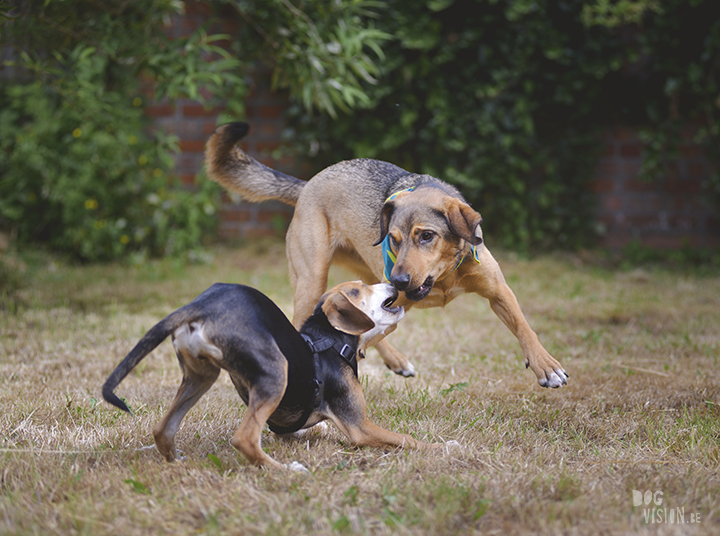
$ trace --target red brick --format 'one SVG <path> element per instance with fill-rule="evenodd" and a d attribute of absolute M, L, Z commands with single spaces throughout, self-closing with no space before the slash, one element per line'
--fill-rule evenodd
<path fill-rule="evenodd" d="M 230 227 L 221 225 L 219 230 L 219 234 L 221 238 L 226 239 L 237 238 L 241 236 L 240 230 L 236 227 Z"/>
<path fill-rule="evenodd" d="M 209 123 L 204 123 L 201 129 L 202 133 L 207 137 L 214 132 L 217 127 L 216 123 L 214 122 L 207 122 Z"/>
<path fill-rule="evenodd" d="M 601 158 L 598 162 L 595 173 L 597 177 L 612 178 L 616 177 L 619 173 L 620 169 L 620 165 L 616 161 L 607 159 Z"/>
<path fill-rule="evenodd" d="M 640 157 L 642 153 L 642 145 L 638 143 L 625 143 L 620 146 L 620 155 L 626 157 Z"/>
<path fill-rule="evenodd" d="M 700 146 L 693 144 L 684 144 L 680 146 L 680 152 L 683 158 L 696 158 L 702 156 L 704 152 Z"/>
<path fill-rule="evenodd" d="M 278 105 L 274 105 L 272 106 L 260 106 L 258 111 L 260 117 L 265 118 L 270 118 L 275 119 L 281 117 L 283 112 L 283 107 Z"/>
<path fill-rule="evenodd" d="M 169 116 L 173 115 L 175 111 L 175 106 L 168 104 L 154 104 L 156 105 L 151 105 L 145 108 L 144 113 L 149 117 L 162 117 Z"/>
<path fill-rule="evenodd" d="M 594 179 L 589 184 L 589 190 L 597 193 L 610 192 L 614 191 L 615 187 L 615 182 L 610 179 Z"/>
<path fill-rule="evenodd" d="M 609 212 L 615 212 L 621 209 L 622 205 L 622 198 L 617 195 L 608 195 L 602 197 L 602 205 L 603 209 Z"/>
<path fill-rule="evenodd" d="M 600 157 L 606 156 L 604 157 L 616 155 L 615 154 L 615 144 L 611 142 L 609 142 L 604 144 L 600 153 Z"/>
<path fill-rule="evenodd" d="M 691 229 L 696 228 L 698 223 L 696 218 L 689 216 L 672 216 L 670 219 L 670 224 L 671 228 L 673 228 L 687 231 Z"/>
<path fill-rule="evenodd" d="M 205 141 L 189 140 L 181 140 L 179 143 L 180 150 L 184 152 L 203 152 L 205 145 Z"/>
<path fill-rule="evenodd" d="M 636 132 L 633 128 L 622 126 L 617 126 L 612 129 L 612 137 L 617 140 L 622 141 L 633 140 L 637 139 Z"/>
<path fill-rule="evenodd" d="M 707 167 L 702 163 L 688 163 L 687 167 L 688 175 L 691 177 L 705 177 L 707 174 Z"/>
<path fill-rule="evenodd" d="M 280 142 L 258 142 L 255 144 L 257 153 L 269 153 L 276 150 L 281 146 Z"/>
<path fill-rule="evenodd" d="M 258 222 L 265 223 L 273 223 L 276 219 L 280 219 L 284 222 L 288 222 L 290 219 L 290 214 L 283 211 L 279 211 L 259 210 L 257 216 Z"/>
<path fill-rule="evenodd" d="M 685 178 L 680 177 L 673 180 L 666 181 L 665 190 L 670 193 L 675 193 L 696 194 L 700 192 L 701 188 L 701 183 L 699 179 Z"/>
<path fill-rule="evenodd" d="M 276 230 L 269 228 L 260 228 L 254 227 L 252 228 L 246 229 L 243 235 L 248 238 L 265 238 L 277 236 Z"/>
<path fill-rule="evenodd" d="M 634 179 L 630 179 L 625 181 L 624 186 L 625 191 L 640 192 L 650 192 L 654 191 L 658 189 L 658 184 L 654 181 L 640 180 Z"/>
<path fill-rule="evenodd" d="M 181 182 L 186 185 L 194 185 L 195 183 L 195 175 L 193 174 L 181 174 L 180 177 Z"/>
<path fill-rule="evenodd" d="M 220 219 L 223 221 L 246 222 L 251 220 L 251 214 L 249 210 L 245 209 L 239 209 L 235 208 L 233 209 L 224 209 L 220 211 Z"/>
<path fill-rule="evenodd" d="M 600 242 L 600 246 L 605 248 L 614 249 L 620 249 L 628 245 L 633 239 L 632 234 L 625 232 L 619 232 L 615 231 L 615 232 L 610 233 L 603 237 Z"/>
<path fill-rule="evenodd" d="M 658 249 L 679 249 L 688 243 L 691 247 L 699 245 L 697 238 L 687 234 L 682 234 L 678 235 L 659 232 L 645 234 L 641 240 L 642 245 Z"/>
<path fill-rule="evenodd" d="M 654 214 L 663 209 L 663 199 L 664 197 L 651 192 L 646 192 L 639 195 L 628 196 L 625 201 L 625 208 L 628 214 L 628 220 L 630 220 L 631 215 L 639 215 Z"/>
<path fill-rule="evenodd" d="M 642 164 L 638 161 L 634 161 L 625 160 L 622 165 L 622 175 L 627 178 L 631 179 L 635 179 L 640 173 L 642 169 Z"/>
<path fill-rule="evenodd" d="M 187 34 L 188 35 L 196 30 L 201 26 L 203 22 L 201 18 L 195 17 L 184 17 L 182 21 L 182 28 L 188 31 Z"/>
<path fill-rule="evenodd" d="M 185 13 L 188 15 L 199 15 L 208 16 L 212 15 L 212 7 L 206 3 L 196 2 L 188 1 L 190 2 L 185 2 Z"/>
<path fill-rule="evenodd" d="M 182 111 L 183 115 L 186 117 L 216 117 L 221 110 L 220 108 L 215 107 L 207 109 L 201 105 L 184 105 Z"/>
<path fill-rule="evenodd" d="M 260 125 L 259 134 L 265 137 L 270 137 L 275 139 L 279 139 L 282 128 L 278 124 L 272 123 L 264 123 Z"/>

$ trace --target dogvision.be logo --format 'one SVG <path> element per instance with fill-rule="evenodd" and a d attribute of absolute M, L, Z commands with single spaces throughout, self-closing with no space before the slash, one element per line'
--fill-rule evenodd
<path fill-rule="evenodd" d="M 663 501 L 663 491 L 647 491 L 643 492 L 636 490 L 632 490 L 633 502 L 633 507 L 646 506 L 643 509 L 643 516 L 646 523 L 666 523 L 670 524 L 701 523 L 701 514 L 698 512 L 685 514 L 685 507 L 668 508 L 662 507 Z"/>

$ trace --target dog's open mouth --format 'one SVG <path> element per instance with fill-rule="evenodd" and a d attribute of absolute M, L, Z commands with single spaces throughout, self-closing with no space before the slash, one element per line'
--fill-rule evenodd
<path fill-rule="evenodd" d="M 432 278 L 428 277 L 423 284 L 415 289 L 405 291 L 406 297 L 410 300 L 415 301 L 419 301 L 425 298 L 430 292 L 432 288 L 434 282 Z"/>
<path fill-rule="evenodd" d="M 399 295 L 397 291 L 394 291 L 392 296 L 388 297 L 382 304 L 382 309 L 392 314 L 397 314 L 404 309 L 400 306 L 393 307 L 393 305 L 396 301 Z"/>

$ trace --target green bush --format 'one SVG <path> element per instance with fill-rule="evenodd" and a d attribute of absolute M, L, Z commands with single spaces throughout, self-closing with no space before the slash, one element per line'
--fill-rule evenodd
<path fill-rule="evenodd" d="M 155 255 L 178 254 L 196 246 L 214 226 L 219 187 L 204 180 L 196 191 L 187 191 L 171 176 L 176 140 L 158 134 L 148 135 L 148 124 L 143 118 L 144 100 L 139 89 L 157 99 L 192 98 L 208 104 L 223 103 L 231 116 L 242 116 L 247 83 L 242 74 L 252 60 L 260 59 L 275 66 L 274 84 L 297 94 L 307 108 L 315 107 L 332 116 L 368 99 L 360 83 L 373 83 L 377 70 L 372 58 L 382 58 L 380 44 L 388 37 L 368 23 L 374 1 L 340 0 L 309 2 L 296 7 L 286 0 L 208 0 L 192 7 L 214 17 L 191 35 L 168 35 L 166 23 L 185 9 L 185 3 L 175 0 L 136 0 L 132 2 L 97 2 L 93 0 L 22 0 L 11 4 L 0 0 L 0 18 L 3 22 L 0 43 L 5 65 L 14 69 L 14 79 L 0 87 L 0 228 L 9 228 L 20 244 L 41 243 L 85 260 L 113 259 L 137 251 Z M 234 38 L 214 32 L 224 20 L 238 16 L 245 21 Z"/>
<path fill-rule="evenodd" d="M 157 99 L 186 97 L 202 99 L 204 88 L 217 99 L 230 98 L 237 104 L 247 87 L 236 71 L 241 63 L 215 44 L 227 36 L 207 33 L 204 27 L 187 37 L 169 38 L 164 31 L 164 23 L 172 15 L 182 11 L 183 3 L 172 0 L 142 0 L 118 3 L 99 3 L 88 0 L 25 0 L 10 7 L 0 0 L 0 16 L 5 18 L 0 46 L 11 52 L 3 65 L 14 68 L 14 78 L 5 78 L 0 89 L 0 228 L 9 229 L 20 245 L 42 244 L 81 260 L 96 261 L 120 258 L 132 253 L 151 255 L 180 255 L 200 248 L 203 237 L 215 230 L 219 187 L 205 180 L 192 191 L 178 182 L 173 172 L 178 140 L 158 132 L 149 135 L 149 123 L 143 114 L 148 94 Z"/>
<path fill-rule="evenodd" d="M 198 192 L 187 191 L 167 172 L 173 165 L 176 142 L 173 138 L 147 134 L 142 97 L 104 91 L 98 80 L 106 71 L 107 58 L 90 48 L 78 47 L 67 56 L 75 75 L 52 88 L 37 82 L 3 85 L 0 98 L 0 222 L 13 229 L 21 243 L 44 243 L 57 250 L 90 262 L 117 258 L 134 251 L 142 251 L 152 255 L 175 255 L 200 246 L 202 236 L 214 228 L 217 188 L 205 182 Z"/>

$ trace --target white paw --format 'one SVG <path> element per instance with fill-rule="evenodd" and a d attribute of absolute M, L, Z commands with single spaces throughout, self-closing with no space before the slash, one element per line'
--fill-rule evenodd
<path fill-rule="evenodd" d="M 301 438 L 311 432 L 315 433 L 324 434 L 328 432 L 329 428 L 326 422 L 322 421 L 308 428 L 303 429 L 287 434 L 277 434 L 281 437 L 288 438 L 293 438 L 297 439 Z"/>
<path fill-rule="evenodd" d="M 546 372 L 546 378 L 538 380 L 539 384 L 543 387 L 558 388 L 563 386 L 567 384 L 568 375 L 564 369 L 555 369 L 552 373 L 548 374 Z"/>
<path fill-rule="evenodd" d="M 397 370 L 393 370 L 395 373 L 404 377 L 415 377 L 416 375 L 416 370 L 414 366 L 409 362 L 408 362 L 406 368 Z"/>
<path fill-rule="evenodd" d="M 284 467 L 291 470 L 296 472 L 300 472 L 309 473 L 308 469 L 304 467 L 301 463 L 294 461 L 289 464 L 286 464 Z"/>
<path fill-rule="evenodd" d="M 454 440 L 450 440 L 445 442 L 444 443 L 446 453 L 449 453 L 451 450 L 460 449 L 463 447 L 461 445 L 458 441 Z"/>

